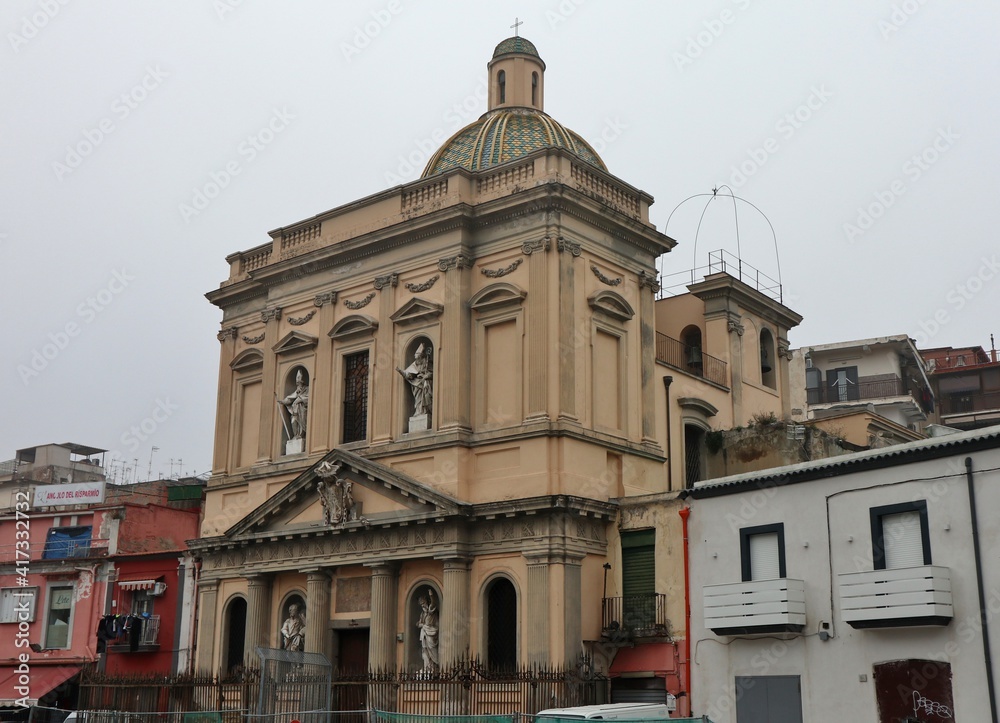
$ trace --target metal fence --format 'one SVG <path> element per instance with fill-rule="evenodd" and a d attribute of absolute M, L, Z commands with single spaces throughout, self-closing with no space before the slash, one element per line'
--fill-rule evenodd
<path fill-rule="evenodd" d="M 132 713 L 107 710 L 76 710 L 75 723 L 221 723 L 228 720 L 237 720 L 241 723 L 293 723 L 296 719 L 302 723 L 310 721 L 317 723 L 347 723 L 351 721 L 364 723 L 579 723 L 575 720 L 546 717 L 542 720 L 533 715 L 518 713 L 503 715 L 469 715 L 447 716 L 407 714 L 373 710 L 349 711 L 304 711 L 294 714 L 287 713 L 258 715 L 240 711 L 207 711 L 160 713 Z M 63 723 L 73 710 L 35 706 L 12 712 L 0 711 L 0 723 L 16 722 L 37 723 Z M 670 718 L 671 723 L 713 723 L 706 716 L 694 718 Z M 648 723 L 648 721 L 621 721 L 618 723 Z"/>
<path fill-rule="evenodd" d="M 338 713 L 337 723 L 369 723 L 369 710 L 390 710 L 403 714 L 433 716 L 534 714 L 543 709 L 602 703 L 610 701 L 610 680 L 594 671 L 590 661 L 567 667 L 526 666 L 513 671 L 495 671 L 477 660 L 469 660 L 435 672 L 367 671 L 357 673 L 334 671 L 329 686 L 329 710 Z M 259 669 L 245 669 L 236 677 L 138 675 L 117 677 L 84 670 L 79 684 L 79 709 L 140 713 L 160 713 L 212 711 L 219 713 L 219 723 L 254 721 L 285 723 L 285 711 L 307 712 L 321 709 L 316 703 L 315 680 L 301 678 L 303 690 L 296 692 L 296 676 L 284 677 L 280 693 L 289 701 L 298 700 L 303 704 L 260 710 L 261 674 Z M 304 723 L 318 718 L 295 716 Z"/>

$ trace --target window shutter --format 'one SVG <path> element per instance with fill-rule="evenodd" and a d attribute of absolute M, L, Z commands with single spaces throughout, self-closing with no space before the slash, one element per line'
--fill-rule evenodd
<path fill-rule="evenodd" d="M 769 533 L 749 535 L 751 579 L 754 581 L 780 578 L 780 566 L 778 533 Z"/>
<path fill-rule="evenodd" d="M 857 367 L 847 367 L 845 369 L 848 381 L 847 386 L 847 400 L 856 400 L 860 399 L 860 394 L 858 370 Z"/>
<path fill-rule="evenodd" d="M 923 548 L 920 513 L 915 510 L 901 513 L 884 515 L 881 519 L 882 523 L 882 541 L 884 552 L 886 569 L 921 566 L 925 564 Z"/>
<path fill-rule="evenodd" d="M 623 596 L 628 597 L 655 593 L 655 534 L 653 530 L 628 533 L 622 533 L 622 564 Z"/>

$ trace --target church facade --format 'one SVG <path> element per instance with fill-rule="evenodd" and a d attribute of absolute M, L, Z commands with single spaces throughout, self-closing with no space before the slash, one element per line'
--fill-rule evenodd
<path fill-rule="evenodd" d="M 340 667 L 432 669 L 471 655 L 498 669 L 525 664 L 571 664 L 608 637 L 608 599 L 638 592 L 623 540 L 619 500 L 680 490 L 691 473 L 689 446 L 721 420 L 739 424 L 753 411 L 787 415 L 787 329 L 800 321 L 792 311 L 724 273 L 709 277 L 678 298 L 658 300 L 656 260 L 676 244 L 649 221 L 650 196 L 611 174 L 589 143 L 544 113 L 544 64 L 531 42 L 516 36 L 499 43 L 489 63 L 489 108 L 482 117 L 457 133 L 431 158 L 422 178 L 276 230 L 267 244 L 228 256 L 230 276 L 207 297 L 223 311 L 214 458 L 201 538 L 193 544 L 202 560 L 197 658 L 199 670 L 215 672 L 254 662 L 256 646 L 322 652 Z M 681 590 L 681 557 L 660 547 L 649 579 L 652 595 Z M 672 593 L 664 603 L 674 637 L 683 637 L 685 599 Z M 668 352 L 666 331 L 697 344 L 698 357 L 679 361 Z M 763 377 L 757 360 L 768 342 L 773 365 Z M 723 365 L 708 375 L 701 354 Z"/>

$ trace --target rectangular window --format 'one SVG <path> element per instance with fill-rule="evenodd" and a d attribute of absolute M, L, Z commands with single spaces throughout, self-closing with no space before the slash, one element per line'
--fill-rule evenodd
<path fill-rule="evenodd" d="M 0 623 L 34 622 L 36 615 L 36 605 L 38 594 L 38 587 L 13 587 L 9 588 L 0 588 Z"/>
<path fill-rule="evenodd" d="M 48 649 L 67 649 L 71 647 L 72 604 L 73 600 L 73 585 L 68 586 L 53 586 L 49 588 L 46 612 L 44 647 Z"/>
<path fill-rule="evenodd" d="M 852 366 L 827 371 L 827 402 L 842 402 L 860 399 L 860 393 L 858 383 L 858 370 L 857 366 Z"/>
<path fill-rule="evenodd" d="M 786 569 L 783 522 L 740 529 L 742 581 L 751 581 L 786 578 Z"/>
<path fill-rule="evenodd" d="M 369 351 L 365 351 L 345 356 L 344 361 L 345 365 L 344 386 L 343 443 L 365 440 L 367 436 L 367 413 L 369 369 Z"/>
<path fill-rule="evenodd" d="M 655 568 L 655 530 L 642 530 L 640 531 L 622 532 L 621 539 L 622 552 L 623 614 L 622 624 L 629 630 L 646 630 L 656 621 Z"/>
<path fill-rule="evenodd" d="M 144 613 L 153 614 L 154 599 L 149 590 L 136 590 L 132 594 L 131 614 L 140 616 Z"/>
<path fill-rule="evenodd" d="M 926 501 L 917 501 L 873 508 L 870 511 L 873 551 L 873 562 L 875 570 L 914 567 L 932 564 Z"/>

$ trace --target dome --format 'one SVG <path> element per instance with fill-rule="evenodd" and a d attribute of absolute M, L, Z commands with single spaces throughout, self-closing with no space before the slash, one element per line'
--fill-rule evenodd
<path fill-rule="evenodd" d="M 534 44 L 525 38 L 519 36 L 515 36 L 506 39 L 497 45 L 493 54 L 493 58 L 509 53 L 519 53 L 531 55 L 540 58 L 539 54 Z"/>
<path fill-rule="evenodd" d="M 540 149 L 552 147 L 562 148 L 574 154 L 582 160 L 606 172 L 606 166 L 594 150 L 584 139 L 543 112 L 525 108 L 496 109 L 456 133 L 431 157 L 421 177 L 427 177 L 457 168 L 478 171 L 520 158 Z"/>

